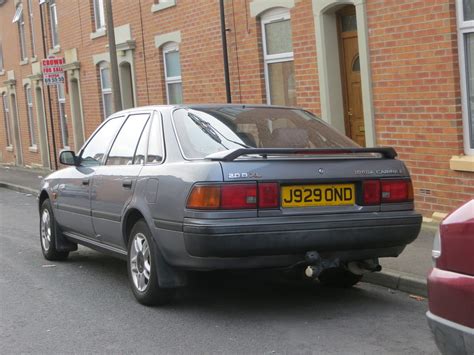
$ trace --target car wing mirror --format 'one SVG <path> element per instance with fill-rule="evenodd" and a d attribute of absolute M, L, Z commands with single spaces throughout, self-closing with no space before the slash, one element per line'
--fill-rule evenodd
<path fill-rule="evenodd" d="M 78 166 L 79 164 L 79 160 L 81 159 L 75 155 L 74 151 L 64 150 L 65 151 L 61 151 L 60 155 L 59 160 L 62 165 L 67 165 Z"/>

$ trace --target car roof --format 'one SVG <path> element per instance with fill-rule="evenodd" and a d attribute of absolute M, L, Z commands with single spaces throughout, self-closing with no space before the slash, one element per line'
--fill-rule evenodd
<path fill-rule="evenodd" d="M 209 109 L 226 108 L 224 107 L 233 108 L 264 108 L 287 109 L 300 109 L 302 108 L 287 106 L 270 105 L 262 104 L 220 104 L 215 103 L 211 104 L 187 104 L 165 105 L 152 105 L 136 107 L 116 112 L 106 119 L 120 115 L 128 114 L 139 111 L 160 110 L 169 110 L 181 108 L 196 109 Z"/>

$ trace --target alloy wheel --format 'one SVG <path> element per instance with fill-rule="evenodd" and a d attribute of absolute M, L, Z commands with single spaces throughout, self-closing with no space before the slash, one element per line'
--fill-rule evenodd
<path fill-rule="evenodd" d="M 41 218 L 41 240 L 44 251 L 48 251 L 50 247 L 51 243 L 51 219 L 49 211 L 45 208 L 42 213 Z"/>
<path fill-rule="evenodd" d="M 146 238 L 144 234 L 138 233 L 133 236 L 132 245 L 130 252 L 130 266 L 133 282 L 136 289 L 141 292 L 144 292 L 147 288 L 150 282 L 151 266 L 151 258 L 149 245 Z"/>

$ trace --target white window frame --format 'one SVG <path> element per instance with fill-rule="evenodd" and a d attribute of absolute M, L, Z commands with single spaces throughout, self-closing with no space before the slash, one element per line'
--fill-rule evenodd
<path fill-rule="evenodd" d="M 4 71 L 4 64 L 3 49 L 3 45 L 1 41 L 0 42 L 0 76 Z"/>
<path fill-rule="evenodd" d="M 111 80 L 110 66 L 105 62 L 103 62 L 99 64 L 99 73 L 101 88 L 102 105 L 104 117 L 104 121 L 107 117 L 107 115 L 105 102 L 105 95 L 112 95 L 112 87 L 108 88 L 104 88 L 104 84 L 102 78 L 103 78 L 102 74 L 103 70 L 109 70 L 109 76 Z"/>
<path fill-rule="evenodd" d="M 467 54 L 465 50 L 465 36 L 470 33 L 474 33 L 474 20 L 468 21 L 464 21 L 463 4 L 463 0 L 456 0 L 457 10 L 458 38 L 459 65 L 460 69 L 461 93 L 462 108 L 463 128 L 464 154 L 474 156 L 474 146 L 471 147 L 470 142 L 472 137 L 470 137 L 471 131 L 469 124 L 470 117 L 469 116 L 469 99 L 468 95 L 467 62 Z M 473 136 L 474 132 L 472 132 Z"/>
<path fill-rule="evenodd" d="M 271 104 L 270 82 L 268 66 L 271 64 L 292 61 L 294 61 L 294 51 L 289 52 L 274 54 L 267 54 L 266 31 L 265 25 L 270 23 L 275 22 L 286 20 L 291 20 L 290 11 L 285 8 L 275 8 L 264 13 L 261 17 L 261 28 L 263 49 L 264 69 L 265 83 L 267 102 L 269 104 Z"/>
<path fill-rule="evenodd" d="M 69 133 L 67 125 L 66 104 L 65 88 L 65 84 L 57 84 L 57 88 L 58 106 L 60 122 L 61 134 L 61 138 L 62 144 L 64 149 L 69 149 Z M 63 96 L 60 95 L 62 91 Z M 65 139 L 67 135 L 67 140 Z M 62 87 L 62 90 L 59 88 Z"/>
<path fill-rule="evenodd" d="M 10 126 L 10 113 L 8 100 L 8 96 L 6 92 L 1 93 L 2 98 L 2 102 L 4 117 L 4 122 L 6 133 L 6 139 L 7 147 L 10 148 L 12 147 L 11 131 Z"/>
<path fill-rule="evenodd" d="M 31 38 L 31 55 L 32 57 L 36 57 L 36 48 L 34 32 L 33 13 L 33 6 L 32 1 L 34 0 L 28 0 L 28 9 L 29 19 Z"/>
<path fill-rule="evenodd" d="M 28 83 L 24 86 L 27 108 L 27 114 L 29 131 L 30 141 L 30 147 L 32 148 L 36 148 L 37 146 L 35 136 L 34 114 L 33 113 L 33 100 L 31 87 Z"/>
<path fill-rule="evenodd" d="M 96 31 L 103 30 L 106 28 L 105 19 L 104 5 L 104 1 L 102 0 L 93 0 L 94 16 L 95 27 Z"/>
<path fill-rule="evenodd" d="M 19 38 L 20 58 L 22 62 L 26 60 L 27 58 L 26 40 L 25 27 L 24 17 L 23 10 L 23 6 L 21 2 L 16 6 L 16 9 L 14 17 L 12 23 L 17 23 L 18 27 Z"/>
<path fill-rule="evenodd" d="M 59 41 L 58 24 L 58 18 L 56 0 L 49 0 L 49 5 L 48 3 L 49 8 L 50 22 L 51 37 L 51 41 L 53 48 L 57 48 L 60 47 Z M 53 16 L 56 21 L 55 23 L 53 20 Z M 54 17 L 53 15 L 54 12 Z"/>
<path fill-rule="evenodd" d="M 167 101 L 168 105 L 170 103 L 169 94 L 169 90 L 168 85 L 171 84 L 181 84 L 181 96 L 182 94 L 182 78 L 181 74 L 180 76 L 169 77 L 167 73 L 166 56 L 167 53 L 174 52 L 178 52 L 178 53 L 180 57 L 180 53 L 179 44 L 175 42 L 171 42 L 166 44 L 165 44 L 162 49 L 163 53 L 163 67 L 165 78 L 166 93 Z M 180 64 L 181 62 L 181 57 L 180 59 Z M 181 73 L 181 69 L 180 67 L 180 71 Z"/>

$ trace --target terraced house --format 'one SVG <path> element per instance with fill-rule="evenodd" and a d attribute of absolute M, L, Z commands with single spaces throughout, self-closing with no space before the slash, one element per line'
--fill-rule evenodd
<path fill-rule="evenodd" d="M 417 208 L 429 217 L 434 212 L 447 212 L 474 196 L 474 0 L 125 0 L 113 0 L 113 21 L 123 108 L 153 104 L 180 103 L 265 103 L 305 107 L 363 146 L 393 146 L 408 165 L 413 176 Z M 55 157 L 62 148 L 78 149 L 103 119 L 113 112 L 108 35 L 103 0 L 0 0 L 0 94 L 2 98 L 0 134 L 0 163 L 55 169 Z M 52 55 L 64 57 L 65 84 L 47 87 L 42 80 L 41 59 Z"/>

